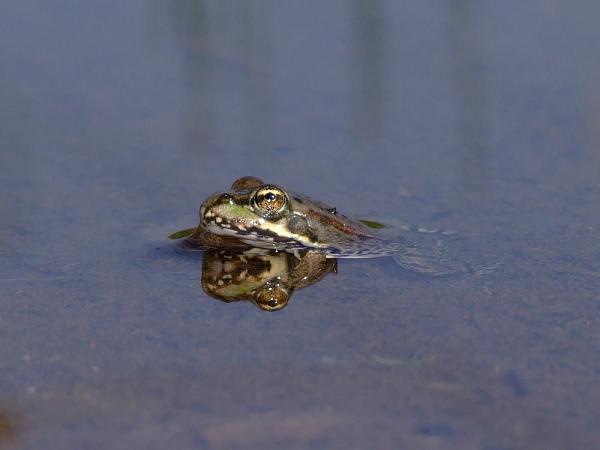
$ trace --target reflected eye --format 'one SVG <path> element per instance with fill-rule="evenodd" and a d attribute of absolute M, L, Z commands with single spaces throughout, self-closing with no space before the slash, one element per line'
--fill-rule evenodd
<path fill-rule="evenodd" d="M 256 190 L 256 191 L 252 197 L 252 207 L 260 213 L 264 217 L 268 219 L 278 219 L 286 209 L 288 205 L 288 200 L 287 195 L 284 191 L 277 187 L 272 185 L 265 185 Z"/>
<path fill-rule="evenodd" d="M 286 290 L 280 287 L 276 287 L 274 288 L 266 288 L 256 293 L 255 294 L 255 304 L 261 309 L 267 311 L 276 311 L 281 309 L 287 305 L 290 295 Z"/>

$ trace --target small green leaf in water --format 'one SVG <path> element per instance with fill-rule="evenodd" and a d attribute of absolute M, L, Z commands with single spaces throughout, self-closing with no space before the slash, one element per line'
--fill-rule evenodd
<path fill-rule="evenodd" d="M 370 228 L 376 229 L 389 228 L 391 227 L 389 225 L 378 222 L 371 220 L 363 219 L 359 219 L 359 223 L 360 222 Z"/>
<path fill-rule="evenodd" d="M 168 236 L 168 238 L 174 240 L 179 239 L 190 236 L 191 235 L 195 232 L 197 228 L 195 226 L 194 228 L 190 228 L 182 230 L 175 232 Z"/>

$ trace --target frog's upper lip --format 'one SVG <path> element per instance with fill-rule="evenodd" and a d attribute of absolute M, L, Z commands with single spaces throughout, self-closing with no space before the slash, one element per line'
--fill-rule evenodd
<path fill-rule="evenodd" d="M 231 195 L 225 192 L 218 192 L 218 191 L 213 193 L 209 196 L 206 199 L 203 203 L 202 206 L 212 206 L 218 203 L 221 203 L 223 200 L 232 198 L 231 197 Z"/>

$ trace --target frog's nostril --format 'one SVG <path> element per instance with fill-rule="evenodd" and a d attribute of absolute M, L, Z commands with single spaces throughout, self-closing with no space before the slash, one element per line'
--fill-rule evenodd
<path fill-rule="evenodd" d="M 226 193 L 219 195 L 218 202 L 221 203 L 230 203 L 232 199 L 232 197 L 230 194 Z"/>

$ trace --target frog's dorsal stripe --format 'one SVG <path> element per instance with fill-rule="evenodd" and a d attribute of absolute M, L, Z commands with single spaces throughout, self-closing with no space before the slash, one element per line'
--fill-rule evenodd
<path fill-rule="evenodd" d="M 309 210 L 306 214 L 307 218 L 317 221 L 323 224 L 329 225 L 347 235 L 361 236 L 367 238 L 373 238 L 374 236 L 368 232 L 368 228 L 364 227 L 347 217 L 340 214 L 335 215 L 327 213 L 327 214 L 317 210 Z"/>

